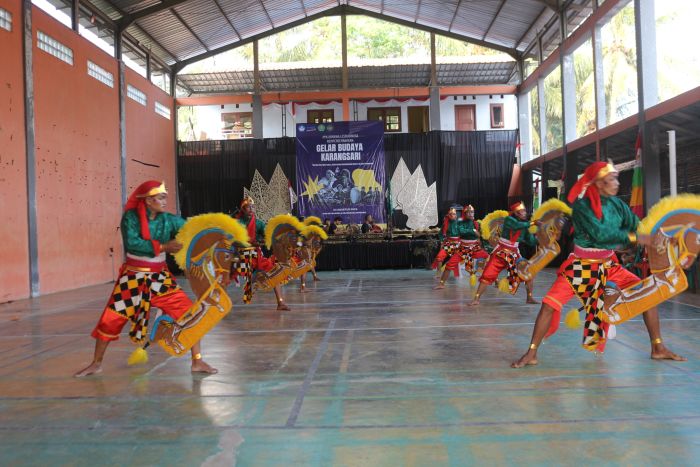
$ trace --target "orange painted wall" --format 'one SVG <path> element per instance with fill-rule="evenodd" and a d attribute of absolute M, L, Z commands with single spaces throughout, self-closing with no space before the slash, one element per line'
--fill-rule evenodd
<path fill-rule="evenodd" d="M 130 98 L 126 97 L 126 129 L 127 189 L 129 193 L 136 187 L 143 182 L 151 179 L 164 181 L 169 192 L 168 210 L 172 212 L 176 210 L 176 174 L 174 125 L 172 119 L 175 115 L 173 108 L 173 99 L 166 93 L 129 68 L 125 70 L 125 82 L 145 93 L 148 99 L 145 106 Z M 155 105 L 156 101 L 170 109 L 171 118 L 167 119 L 155 112 Z"/>
<path fill-rule="evenodd" d="M 120 247 L 121 239 L 117 232 L 121 212 L 117 75 L 117 61 L 37 8 L 33 8 L 34 51 L 35 125 L 36 131 L 37 211 L 40 294 L 111 281 L 114 275 L 110 248 Z M 68 64 L 36 47 L 36 30 L 41 31 L 73 49 L 73 65 Z M 87 58 L 114 75 L 115 87 L 105 85 L 87 74 Z M 113 259 L 116 264 L 122 260 L 120 256 Z"/>
<path fill-rule="evenodd" d="M 0 257 L 2 261 L 0 268 L 0 303 L 30 296 L 28 250 L 28 231 L 27 208 L 25 129 L 21 8 L 20 0 L 0 0 L 0 6 L 12 14 L 12 30 L 8 31 L 0 28 L 0 56 L 3 64 L 0 68 L 0 187 L 0 210 L 2 217 L 0 224 Z"/>

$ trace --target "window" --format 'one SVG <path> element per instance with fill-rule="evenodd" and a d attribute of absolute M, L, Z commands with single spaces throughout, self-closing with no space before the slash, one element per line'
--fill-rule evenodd
<path fill-rule="evenodd" d="M 73 51 L 69 48 L 56 40 L 40 31 L 37 31 L 37 47 L 42 50 L 50 54 L 71 65 L 73 65 Z"/>
<path fill-rule="evenodd" d="M 312 110 L 307 110 L 307 123 L 330 123 L 334 122 L 334 109 L 316 109 Z"/>
<path fill-rule="evenodd" d="M 4 9 L 0 8 L 0 28 L 10 31 L 12 30 L 12 16 L 10 12 Z"/>
<path fill-rule="evenodd" d="M 147 97 L 145 93 L 131 85 L 127 84 L 127 96 L 133 100 L 145 106 L 147 102 Z"/>
<path fill-rule="evenodd" d="M 114 81 L 113 74 L 89 60 L 87 62 L 88 69 L 87 71 L 88 75 L 92 77 L 106 85 L 113 88 L 114 86 Z"/>
<path fill-rule="evenodd" d="M 500 104 L 490 104 L 491 128 L 504 128 L 504 115 L 503 113 L 504 105 L 499 103 Z"/>
<path fill-rule="evenodd" d="M 155 112 L 163 117 L 167 119 L 170 119 L 170 108 L 156 101 L 155 104 Z"/>
<path fill-rule="evenodd" d="M 232 112 L 230 113 L 221 113 L 222 127 L 222 135 L 227 139 L 252 138 L 252 112 Z"/>
<path fill-rule="evenodd" d="M 384 108 L 368 108 L 367 120 L 378 120 L 384 122 L 384 128 L 385 132 L 401 132 L 401 109 L 398 107 L 388 107 Z"/>

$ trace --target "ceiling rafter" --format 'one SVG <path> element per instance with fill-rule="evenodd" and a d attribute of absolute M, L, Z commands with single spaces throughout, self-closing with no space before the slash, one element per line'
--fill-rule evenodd
<path fill-rule="evenodd" d="M 273 29 L 275 28 L 274 22 L 273 22 L 271 17 L 269 13 L 264 4 L 264 2 L 263 0 L 259 0 L 259 3 L 267 18 L 270 24 Z"/>
<path fill-rule="evenodd" d="M 482 37 L 482 40 L 486 40 L 486 39 L 502 10 L 506 2 L 506 0 L 501 0 L 501 2 L 493 18 L 486 31 Z M 514 45 L 517 47 L 517 44 Z"/>
<path fill-rule="evenodd" d="M 458 0 L 458 2 L 448 28 L 448 31 L 451 31 L 453 26 L 453 24 L 456 18 L 462 2 L 462 0 Z"/>
<path fill-rule="evenodd" d="M 221 6 L 218 0 L 213 0 L 214 3 L 225 19 L 238 38 L 238 40 L 242 40 L 242 37 L 229 18 Z"/>
<path fill-rule="evenodd" d="M 414 19 L 414 23 L 417 23 L 420 15 L 421 6 L 422 0 L 418 0 L 417 8 L 416 13 Z"/>
<path fill-rule="evenodd" d="M 175 10 L 174 8 L 173 8 L 169 10 L 178 20 L 190 33 L 203 47 L 207 51 L 211 50 L 208 47 L 199 37 L 194 31 L 182 18 Z"/>
<path fill-rule="evenodd" d="M 300 0 L 300 3 L 302 7 L 303 12 L 305 17 L 308 16 L 308 12 L 305 5 L 304 0 Z"/>
<path fill-rule="evenodd" d="M 124 13 L 124 16 L 118 21 L 119 27 L 123 30 L 137 20 L 172 8 L 189 0 L 164 0 L 163 2 L 131 13 Z"/>
<path fill-rule="evenodd" d="M 522 42 L 533 30 L 537 25 L 541 19 L 545 14 L 549 12 L 549 9 L 545 7 L 536 18 L 531 25 L 521 37 L 516 41 L 515 46 L 516 49 Z"/>

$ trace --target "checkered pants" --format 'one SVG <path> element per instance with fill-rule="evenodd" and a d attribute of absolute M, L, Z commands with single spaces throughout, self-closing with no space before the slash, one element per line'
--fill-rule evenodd
<path fill-rule="evenodd" d="M 177 292 L 182 292 L 171 273 L 166 269 L 159 272 L 140 272 L 124 269 L 116 282 L 105 312 L 111 311 L 130 321 L 132 325 L 129 335 L 133 342 L 140 344 L 148 334 L 148 324 L 152 299 L 156 297 L 160 297 Z"/>
<path fill-rule="evenodd" d="M 608 271 L 613 265 L 612 260 L 592 260 L 576 258 L 563 268 L 562 273 L 571 286 L 574 292 L 583 303 L 583 309 L 585 313 L 584 333 L 582 345 L 586 350 L 595 351 L 606 339 L 604 326 L 600 317 L 604 304 L 604 289 L 607 282 Z"/>

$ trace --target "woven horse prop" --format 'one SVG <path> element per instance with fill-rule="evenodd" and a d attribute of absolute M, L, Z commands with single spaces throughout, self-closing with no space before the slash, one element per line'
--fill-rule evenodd
<path fill-rule="evenodd" d="M 560 253 L 561 249 L 558 243 L 567 218 L 571 216 L 572 212 L 571 208 L 563 202 L 556 199 L 550 199 L 541 205 L 535 212 L 532 217 L 532 221 L 539 221 L 537 226 L 530 227 L 530 231 L 535 234 L 538 243 L 536 252 L 530 259 L 520 261 L 517 265 L 518 276 L 521 281 L 530 281 Z"/>
<path fill-rule="evenodd" d="M 316 259 L 322 248 L 322 241 L 328 238 L 327 234 L 320 226 L 304 223 L 306 224 L 300 233 L 301 243 L 302 243 L 298 250 L 297 257 L 300 260 L 309 264 L 307 271 L 315 268 L 316 264 Z"/>
<path fill-rule="evenodd" d="M 299 277 L 298 268 L 309 268 L 306 263 L 301 265 L 294 263 L 294 257 L 299 246 L 299 235 L 305 226 L 297 218 L 289 214 L 273 216 L 265 227 L 265 245 L 271 252 L 271 258 L 273 265 L 268 270 L 256 269 L 252 276 L 253 290 L 268 291 L 285 284 L 294 277 Z"/>
<path fill-rule="evenodd" d="M 620 324 L 681 293 L 689 287 L 684 270 L 692 266 L 700 250 L 700 195 L 684 194 L 665 198 L 654 205 L 638 228 L 637 233 L 654 236 L 653 245 L 647 249 L 651 275 L 635 285 L 622 290 L 606 283 L 604 299 L 604 307 L 600 319 L 611 324 Z"/>
<path fill-rule="evenodd" d="M 485 216 L 479 223 L 482 238 L 488 241 L 491 247 L 495 248 L 497 245 L 500 238 L 504 222 L 506 218 L 509 214 L 508 211 L 502 210 L 496 210 Z"/>
<path fill-rule="evenodd" d="M 244 227 L 226 214 L 204 214 L 189 219 L 180 230 L 175 239 L 183 245 L 181 250 L 174 255 L 178 266 L 184 271 L 193 291 L 198 298 L 191 308 L 177 320 L 163 314 L 156 319 L 150 333 L 150 341 L 157 342 L 169 355 L 180 356 L 185 353 L 220 321 L 232 309 L 232 302 L 226 291 L 232 267 L 244 260 L 241 253 L 248 244 L 248 235 Z"/>

